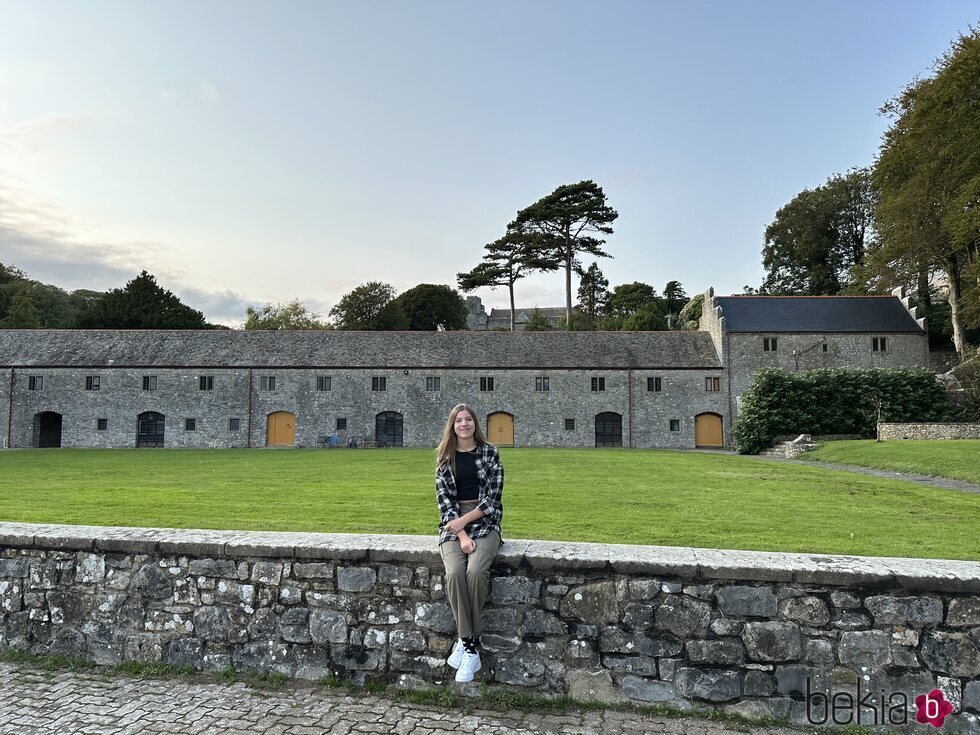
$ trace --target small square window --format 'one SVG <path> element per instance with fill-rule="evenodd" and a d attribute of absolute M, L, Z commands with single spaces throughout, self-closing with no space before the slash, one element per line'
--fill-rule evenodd
<path fill-rule="evenodd" d="M 872 339 L 872 350 L 875 352 L 883 352 L 887 351 L 887 338 L 883 337 L 876 337 Z"/>
<path fill-rule="evenodd" d="M 86 376 L 85 383 L 85 390 L 100 390 L 101 385 L 101 381 L 100 376 Z"/>
<path fill-rule="evenodd" d="M 336 430 L 346 430 L 347 426 L 347 418 L 336 418 Z"/>
<path fill-rule="evenodd" d="M 680 419 L 669 419 L 669 427 L 671 432 L 676 432 L 680 431 Z"/>
<path fill-rule="evenodd" d="M 647 378 L 647 391 L 660 392 L 662 391 L 662 378 L 658 377 Z"/>
<path fill-rule="evenodd" d="M 240 431 L 240 418 L 229 418 L 228 427 L 228 431 Z"/>
<path fill-rule="evenodd" d="M 575 429 L 575 418 L 565 418 L 564 422 L 566 431 L 571 431 Z"/>
<path fill-rule="evenodd" d="M 605 377 L 592 377 L 591 380 L 591 390 L 594 392 L 600 392 L 605 391 Z"/>
<path fill-rule="evenodd" d="M 386 391 L 386 377 L 372 377 L 372 391 Z"/>
<path fill-rule="evenodd" d="M 763 339 L 763 345 L 764 351 L 777 351 L 777 337 L 767 337 Z"/>
<path fill-rule="evenodd" d="M 28 390 L 42 390 L 43 386 L 43 376 L 30 376 L 28 379 Z"/>
<path fill-rule="evenodd" d="M 106 431 L 108 427 L 108 418 L 97 418 L 97 431 Z"/>
<path fill-rule="evenodd" d="M 260 379 L 260 390 L 265 391 L 274 391 L 276 388 L 276 380 L 275 376 L 262 376 Z"/>
<path fill-rule="evenodd" d="M 142 388 L 144 391 L 155 390 L 157 389 L 157 376 L 153 375 L 142 376 Z"/>
<path fill-rule="evenodd" d="M 332 387 L 332 380 L 330 376 L 317 376 L 316 391 L 330 391 Z"/>
<path fill-rule="evenodd" d="M 494 377 L 480 377 L 480 392 L 490 392 L 494 391 Z"/>
<path fill-rule="evenodd" d="M 426 377 L 426 391 L 440 391 L 440 377 Z"/>
<path fill-rule="evenodd" d="M 540 392 L 546 392 L 550 391 L 550 381 L 549 377 L 535 377 L 535 391 Z"/>
<path fill-rule="evenodd" d="M 208 391 L 213 390 L 214 384 L 214 376 L 199 376 L 199 390 L 204 391 Z"/>
<path fill-rule="evenodd" d="M 822 346 L 822 352 L 826 353 L 827 351 L 828 353 L 828 345 L 825 343 L 823 343 Z"/>
<path fill-rule="evenodd" d="M 185 418 L 185 431 L 196 431 L 196 418 Z"/>
<path fill-rule="evenodd" d="M 720 378 L 714 377 L 705 377 L 705 390 L 709 392 L 716 392 L 720 391 Z"/>

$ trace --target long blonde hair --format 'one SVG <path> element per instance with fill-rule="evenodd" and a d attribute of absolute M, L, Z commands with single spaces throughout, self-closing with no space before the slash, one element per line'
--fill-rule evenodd
<path fill-rule="evenodd" d="M 473 419 L 475 429 L 473 437 L 478 447 L 487 443 L 480 426 L 476 413 L 467 404 L 458 404 L 451 411 L 445 425 L 442 439 L 436 450 L 437 461 L 436 463 L 437 469 L 441 467 L 449 467 L 455 477 L 455 454 L 457 450 L 457 439 L 454 428 L 454 423 L 457 416 L 461 411 L 467 411 Z"/>

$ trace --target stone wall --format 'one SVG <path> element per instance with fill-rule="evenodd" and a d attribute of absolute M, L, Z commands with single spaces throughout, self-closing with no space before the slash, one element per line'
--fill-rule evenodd
<path fill-rule="evenodd" d="M 800 721 L 828 722 L 827 693 L 856 696 L 849 711 L 835 698 L 837 724 L 858 724 L 856 701 L 867 695 L 874 708 L 861 709 L 861 725 L 881 721 L 882 698 L 891 724 L 914 718 L 914 697 L 939 687 L 956 708 L 944 732 L 980 732 L 980 563 L 507 540 L 492 570 L 491 593 L 484 617 L 482 680 L 500 686 L 591 699 L 724 709 L 752 716 L 769 715 Z M 312 679 L 338 674 L 361 681 L 380 676 L 406 686 L 452 686 L 451 671 L 443 664 L 453 642 L 454 627 L 434 537 L 304 534 L 0 524 L 0 646 L 34 653 L 89 657 L 105 665 L 127 660 L 163 662 L 213 671 L 228 667 Z"/>
<path fill-rule="evenodd" d="M 918 424 L 906 423 L 882 423 L 877 426 L 880 440 L 950 439 L 980 439 L 980 423 L 922 423 Z"/>
<path fill-rule="evenodd" d="M 623 446 L 693 448 L 695 444 L 694 416 L 704 412 L 728 414 L 721 368 L 645 370 L 509 370 L 257 369 L 229 368 L 45 368 L 19 368 L 16 374 L 10 447 L 32 447 L 35 414 L 49 410 L 62 415 L 62 447 L 136 447 L 137 415 L 150 410 L 166 416 L 165 447 L 265 447 L 268 415 L 283 410 L 295 414 L 295 441 L 298 446 L 316 447 L 317 437 L 337 434 L 342 445 L 351 435 L 374 441 L 376 415 L 387 410 L 403 414 L 403 446 L 434 447 L 452 407 L 463 400 L 471 405 L 485 424 L 488 414 L 501 410 L 514 416 L 515 446 L 595 447 L 595 416 L 603 411 L 621 414 Z M 706 376 L 722 377 L 722 392 L 705 391 Z M 86 375 L 100 376 L 100 390 L 84 390 Z M 661 377 L 661 392 L 647 391 L 647 377 Z M 550 388 L 547 392 L 534 390 L 536 377 L 548 377 Z M 494 391 L 480 392 L 480 377 L 493 377 Z M 199 390 L 201 375 L 213 376 L 213 390 Z M 263 376 L 275 378 L 275 391 L 261 390 Z M 386 391 L 371 390 L 373 377 L 385 378 Z M 143 391 L 143 376 L 154 376 L 156 389 Z M 30 376 L 42 379 L 42 390 L 28 390 Z M 604 391 L 591 391 L 593 377 L 604 379 Z M 317 390 L 317 377 L 330 379 L 330 390 Z M 439 378 L 439 390 L 427 390 L 427 378 Z M 2 413 L 6 416 L 9 394 L 4 392 Z M 679 430 L 670 431 L 670 419 L 679 420 Z M 195 419 L 193 431 L 186 430 L 186 419 Z M 98 420 L 105 418 L 106 430 L 98 430 Z M 338 431 L 338 418 L 346 421 L 346 428 Z M 8 427 L 5 419 L 0 430 L 6 438 Z M 232 431 L 230 419 L 237 419 L 239 428 Z M 566 429 L 566 419 L 574 419 L 574 428 Z"/>

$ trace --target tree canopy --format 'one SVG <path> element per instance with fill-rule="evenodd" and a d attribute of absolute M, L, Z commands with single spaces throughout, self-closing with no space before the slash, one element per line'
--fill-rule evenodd
<path fill-rule="evenodd" d="M 606 243 L 602 236 L 614 233 L 611 225 L 619 216 L 607 203 L 605 193 L 594 181 L 586 180 L 577 183 L 559 186 L 554 191 L 518 213 L 511 227 L 536 237 L 535 248 L 542 258 L 550 261 L 555 268 L 564 268 L 566 277 L 566 323 L 570 329 L 572 322 L 572 276 L 578 254 L 586 254 L 596 257 L 612 257 L 601 248 Z"/>
<path fill-rule="evenodd" d="M 344 295 L 329 313 L 335 328 L 343 330 L 403 330 L 408 328 L 408 321 L 400 305 L 394 302 L 396 294 L 394 287 L 386 283 L 373 281 L 361 285 Z"/>
<path fill-rule="evenodd" d="M 330 325 L 323 322 L 319 315 L 309 310 L 301 300 L 295 298 L 291 301 L 277 304 L 267 303 L 258 309 L 251 307 L 246 307 L 246 318 L 242 328 L 246 330 L 306 330 L 329 329 Z"/>
<path fill-rule="evenodd" d="M 776 295 L 837 295 L 851 283 L 851 269 L 863 262 L 865 251 L 872 244 L 874 197 L 870 169 L 854 169 L 845 175 L 835 174 L 823 185 L 813 190 L 806 189 L 777 211 L 775 218 L 766 230 L 763 263 L 766 273 L 761 292 Z"/>
<path fill-rule="evenodd" d="M 144 270 L 121 289 L 113 289 L 91 303 L 79 316 L 78 324 L 79 328 L 124 329 L 200 329 L 209 328 L 202 313 L 182 303 L 176 295 L 158 285 L 154 276 Z"/>
<path fill-rule="evenodd" d="M 445 285 L 421 284 L 397 296 L 394 302 L 402 311 L 407 319 L 408 329 L 414 331 L 464 330 L 468 325 L 468 312 L 464 300 L 456 291 Z"/>
<path fill-rule="evenodd" d="M 579 268 L 580 283 L 578 291 L 579 310 L 584 318 L 586 330 L 596 330 L 600 317 L 604 314 L 608 307 L 610 295 L 608 289 L 609 283 L 596 263 L 592 263 L 589 268 L 584 270 Z M 573 314 L 573 328 L 576 321 Z"/>

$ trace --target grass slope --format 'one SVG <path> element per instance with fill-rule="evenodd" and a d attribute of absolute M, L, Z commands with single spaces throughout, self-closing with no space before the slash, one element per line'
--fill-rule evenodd
<path fill-rule="evenodd" d="M 878 469 L 950 478 L 980 484 L 980 440 L 937 440 L 893 441 L 877 442 L 872 440 L 826 442 L 814 450 L 801 455 L 801 459 L 855 465 Z"/>
<path fill-rule="evenodd" d="M 741 549 L 969 559 L 980 559 L 975 533 L 980 523 L 980 496 L 819 468 L 771 463 L 749 457 L 655 450 L 503 449 L 506 470 L 504 537 Z M 0 521 L 228 529 L 435 534 L 438 518 L 435 506 L 432 451 L 423 449 L 357 450 L 62 450 L 0 451 Z"/>

